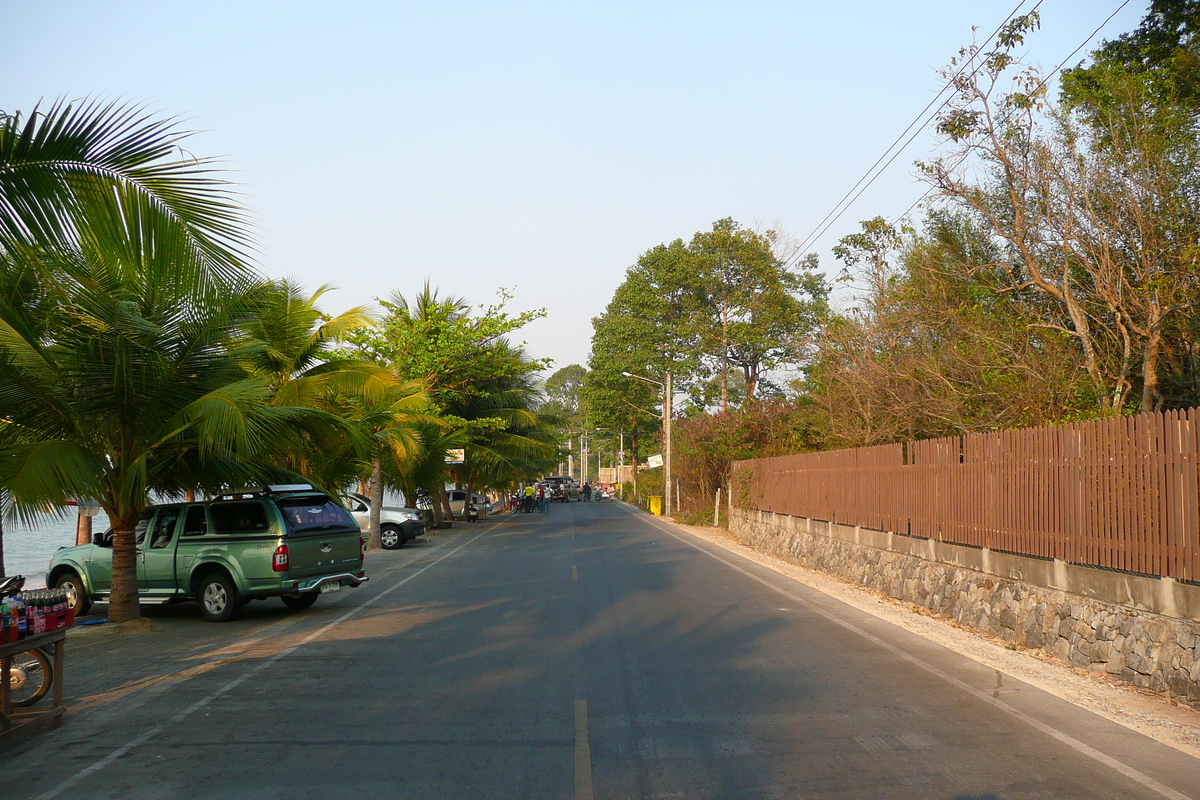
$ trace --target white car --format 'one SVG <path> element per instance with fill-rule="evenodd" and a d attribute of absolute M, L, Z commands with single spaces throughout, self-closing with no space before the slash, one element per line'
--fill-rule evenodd
<path fill-rule="evenodd" d="M 381 509 L 380 522 L 380 534 L 381 544 L 384 549 L 395 549 L 401 547 L 407 542 L 425 533 L 424 519 L 418 509 L 385 506 Z M 344 504 L 359 525 L 361 531 L 368 532 L 370 523 L 370 500 L 366 496 L 356 493 L 352 493 L 343 497 Z"/>
<path fill-rule="evenodd" d="M 464 507 L 467 493 L 466 490 L 455 489 L 447 491 L 449 499 L 450 507 L 456 519 L 463 520 L 464 512 Z M 483 495 L 474 492 L 473 497 L 473 505 L 483 508 L 487 506 L 487 498 Z"/>

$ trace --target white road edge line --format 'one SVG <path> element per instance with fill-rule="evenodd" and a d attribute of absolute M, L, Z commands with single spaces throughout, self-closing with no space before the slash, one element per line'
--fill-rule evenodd
<path fill-rule="evenodd" d="M 860 636 L 982 701 L 991 705 L 1046 735 L 1129 778 L 1169 800 L 1194 800 L 1189 797 L 1163 784 L 1134 768 L 1108 755 L 990 695 L 973 687 L 930 664 L 880 639 L 872 634 L 813 605 L 808 601 L 699 546 L 666 527 L 664 523 L 652 517 L 644 520 L 673 538 L 807 608 L 826 619 Z M 626 508 L 626 513 L 640 517 L 641 513 Z"/>
<path fill-rule="evenodd" d="M 75 774 L 44 794 L 38 796 L 37 800 L 52 800 L 84 779 L 98 772 L 127 753 L 166 730 L 173 727 L 197 711 L 236 688 L 258 673 L 268 668 L 306 644 L 372 605 L 414 578 L 458 552 L 489 532 L 504 520 L 499 520 L 470 539 L 373 597 L 317 630 L 299 642 L 256 666 L 180 712 L 168 720 L 147 731 Z"/>

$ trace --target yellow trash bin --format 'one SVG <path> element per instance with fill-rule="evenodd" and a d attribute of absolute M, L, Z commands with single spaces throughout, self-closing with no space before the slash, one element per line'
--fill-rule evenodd
<path fill-rule="evenodd" d="M 649 505 L 650 513 L 654 515 L 662 515 L 662 496 L 649 496 Z"/>

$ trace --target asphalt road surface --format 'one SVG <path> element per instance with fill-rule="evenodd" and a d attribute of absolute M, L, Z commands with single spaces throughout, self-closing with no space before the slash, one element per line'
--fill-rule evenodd
<path fill-rule="evenodd" d="M 284 612 L 276 600 L 248 605 L 246 619 L 220 627 L 198 622 L 194 609 L 158 619 L 156 630 L 195 630 L 195 645 L 164 676 L 144 676 L 76 703 L 62 728 L 0 748 L 0 798 L 439 798 L 598 798 L 895 798 L 996 800 L 1014 798 L 1200 798 L 1198 761 L 616 503 L 575 503 L 455 530 L 414 548 L 371 554 L 369 585 L 325 598 L 307 612 Z M 175 645 L 164 635 L 141 640 L 144 659 Z"/>

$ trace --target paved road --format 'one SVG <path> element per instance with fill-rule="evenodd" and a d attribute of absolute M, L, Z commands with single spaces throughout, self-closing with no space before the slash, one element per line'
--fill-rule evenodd
<path fill-rule="evenodd" d="M 75 707 L 63 728 L 0 750 L 0 797 L 83 798 L 598 798 L 956 798 L 1200 798 L 1197 761 L 620 505 L 555 505 L 549 515 L 521 515 L 483 526 L 464 526 L 414 549 L 371 554 L 372 583 L 292 615 L 273 602 L 251 604 L 245 619 L 222 627 L 203 624 L 186 605 L 157 613 L 147 633 L 78 642 L 76 655 L 92 655 L 77 670 Z M 101 690 L 123 663 L 131 667 L 127 686 L 105 694 Z"/>

